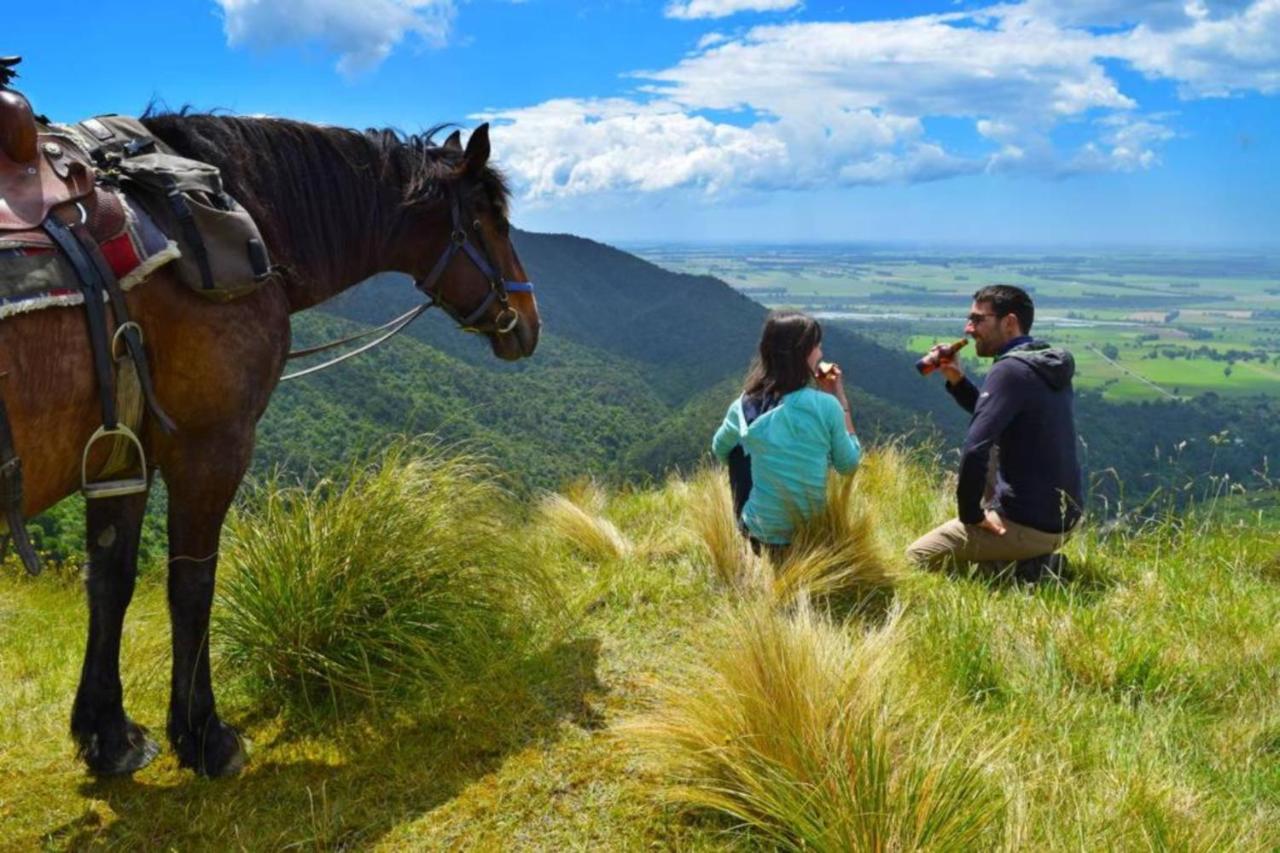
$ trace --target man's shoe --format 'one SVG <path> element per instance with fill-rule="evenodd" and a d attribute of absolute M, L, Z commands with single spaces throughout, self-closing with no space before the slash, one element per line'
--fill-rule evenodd
<path fill-rule="evenodd" d="M 1028 583 L 1037 583 L 1045 579 L 1064 580 L 1069 570 L 1069 561 L 1065 555 L 1057 552 L 1050 554 L 1018 561 L 1014 571 L 1014 576 L 1018 581 Z"/>

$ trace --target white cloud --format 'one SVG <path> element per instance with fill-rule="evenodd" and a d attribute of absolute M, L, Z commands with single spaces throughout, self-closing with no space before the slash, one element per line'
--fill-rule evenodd
<path fill-rule="evenodd" d="M 981 172 L 1031 173 L 1058 176 L 1088 171 L 1132 171 L 1158 166 L 1162 146 L 1175 136 L 1170 116 L 1147 114 L 1109 71 L 1109 62 L 1127 62 L 1145 74 L 1174 81 L 1186 97 L 1280 89 L 1280 0 L 1245 2 L 1081 0 L 1077 5 L 1030 0 L 969 12 L 857 23 L 789 23 L 754 27 L 736 36 L 704 37 L 692 53 L 668 68 L 634 73 L 637 92 L 605 101 L 567 100 L 492 112 L 500 157 L 528 196 L 544 198 L 612 191 L 655 191 L 687 186 L 705 192 L 923 181 Z M 934 119 L 949 121 L 946 143 L 929 130 Z M 958 144 L 955 127 L 971 126 L 974 140 Z M 1062 144 L 1064 128 L 1080 141 Z"/>
<path fill-rule="evenodd" d="M 454 0 L 273 0 L 215 0 L 223 11 L 225 34 L 230 45 L 269 48 L 285 43 L 319 43 L 339 55 L 337 70 L 348 75 L 368 70 L 379 65 L 404 38 L 412 33 L 430 46 L 442 46 L 447 40 L 455 11 Z"/>
<path fill-rule="evenodd" d="M 664 11 L 666 17 L 680 19 L 702 19 L 721 18 L 747 11 L 762 12 L 787 10 L 800 5 L 800 0 L 685 0 L 681 2 L 677 0 L 668 4 Z"/>
<path fill-rule="evenodd" d="M 1269 94 L 1280 92 L 1280 0 L 1259 0 L 1240 13 L 1226 17 L 1213 17 L 1207 11 L 1182 30 L 1161 30 L 1141 24 L 1130 32 L 1114 39 L 1116 55 L 1126 59 L 1149 76 L 1177 80 L 1183 98 L 1222 96 L 1251 90 Z"/>

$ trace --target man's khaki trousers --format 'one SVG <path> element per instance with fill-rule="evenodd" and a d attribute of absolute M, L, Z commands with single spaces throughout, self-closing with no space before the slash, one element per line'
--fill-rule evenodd
<path fill-rule="evenodd" d="M 1047 555 L 1059 549 L 1067 539 L 1067 534 L 1048 533 L 1001 518 L 1007 530 L 1004 535 L 997 535 L 976 525 L 966 525 L 954 519 L 935 528 L 914 542 L 907 550 L 907 559 L 913 563 L 927 569 L 946 569 L 952 562 L 959 569 L 972 562 L 1010 562 Z"/>

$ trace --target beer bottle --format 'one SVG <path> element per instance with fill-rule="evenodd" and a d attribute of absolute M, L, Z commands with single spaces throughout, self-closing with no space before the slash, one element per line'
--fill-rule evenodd
<path fill-rule="evenodd" d="M 939 368 L 939 358 L 952 358 L 969 343 L 967 338 L 963 338 L 943 347 L 939 350 L 930 352 L 916 362 L 916 369 L 923 376 L 927 375 Z"/>

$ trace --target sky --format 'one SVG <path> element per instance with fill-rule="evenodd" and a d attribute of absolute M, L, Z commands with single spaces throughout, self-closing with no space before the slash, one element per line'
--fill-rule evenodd
<path fill-rule="evenodd" d="M 101 3 L 1 1 L 5 8 L 0 53 L 24 56 L 16 86 L 53 120 L 71 121 L 101 113 L 138 114 L 150 104 L 279 116 L 354 127 L 393 127 L 412 133 L 446 122 L 468 129 L 489 120 L 494 158 L 516 190 L 512 221 L 528 230 L 567 232 L 611 242 L 887 242 L 960 247 L 1024 246 L 1280 250 L 1280 0 L 1085 0 L 806 2 L 783 0 L 137 0 L 107 16 Z"/>

